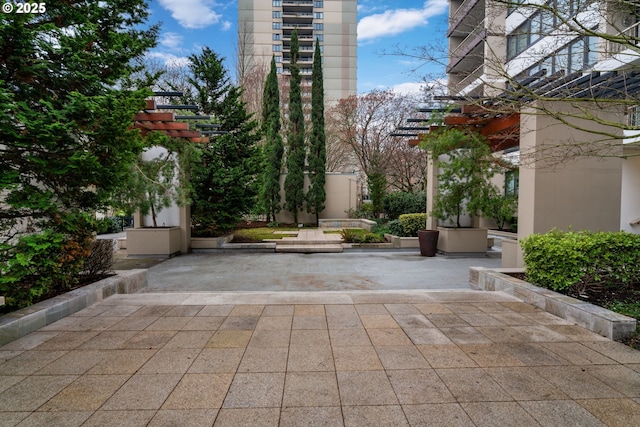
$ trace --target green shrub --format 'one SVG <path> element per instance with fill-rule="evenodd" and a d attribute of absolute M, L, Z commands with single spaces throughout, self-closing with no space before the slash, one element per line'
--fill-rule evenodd
<path fill-rule="evenodd" d="M 582 293 L 586 287 L 595 284 L 609 286 L 624 286 L 640 281 L 640 235 L 623 232 L 565 232 L 554 230 L 544 234 L 533 234 L 521 241 L 527 278 L 537 285 L 560 291 L 566 289 L 576 293 Z"/>
<path fill-rule="evenodd" d="M 389 233 L 395 236 L 404 236 L 404 231 L 402 225 L 402 224 L 399 219 L 397 219 L 388 222 L 387 227 L 389 231 Z"/>
<path fill-rule="evenodd" d="M 400 215 L 424 211 L 426 211 L 426 194 L 423 192 L 394 192 L 386 195 L 383 201 L 383 209 L 388 218 L 392 220 L 397 219 Z"/>
<path fill-rule="evenodd" d="M 425 229 L 426 225 L 426 213 L 413 213 L 411 214 L 404 214 L 399 216 L 399 220 L 402 226 L 403 236 L 410 237 L 417 237 L 417 232 L 421 229 Z"/>
<path fill-rule="evenodd" d="M 357 209 L 350 208 L 349 210 L 345 211 L 350 219 L 374 219 L 375 215 L 373 209 L 373 205 L 370 203 L 362 203 L 360 207 Z"/>
<path fill-rule="evenodd" d="M 362 229 L 343 229 L 340 234 L 345 243 L 384 243 L 384 238 L 372 232 Z"/>

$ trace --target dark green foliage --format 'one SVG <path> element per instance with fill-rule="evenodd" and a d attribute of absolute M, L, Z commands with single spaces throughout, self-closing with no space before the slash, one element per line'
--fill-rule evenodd
<path fill-rule="evenodd" d="M 304 201 L 304 174 L 306 154 L 305 143 L 305 130 L 301 91 L 301 82 L 300 69 L 298 64 L 299 54 L 298 31 L 294 29 L 291 36 L 290 59 L 290 73 L 289 110 L 287 138 L 287 154 L 286 163 L 287 173 L 284 184 L 286 205 L 286 209 L 293 214 L 294 223 L 298 223 L 298 212 L 302 209 Z"/>
<path fill-rule="evenodd" d="M 378 218 L 383 210 L 383 200 L 386 193 L 387 182 L 386 175 L 384 172 L 374 169 L 366 176 L 370 194 L 374 217 Z"/>
<path fill-rule="evenodd" d="M 396 219 L 403 214 L 414 213 L 426 211 L 426 194 L 423 192 L 393 192 L 386 195 L 383 200 L 383 208 L 385 213 L 389 219 Z"/>
<path fill-rule="evenodd" d="M 258 124 L 247 111 L 244 103 L 241 99 L 241 89 L 230 84 L 222 65 L 223 58 L 219 58 L 216 53 L 205 47 L 201 54 L 190 56 L 192 77 L 189 81 L 195 86 L 193 91 L 198 96 L 185 100 L 199 106 L 203 113 L 212 115 L 216 123 L 221 124 L 219 129 L 230 133 L 212 137 L 210 143 L 199 146 L 199 162 L 193 164 L 191 169 L 192 199 L 191 209 L 193 234 L 197 236 L 214 235 L 234 228 L 243 215 L 250 212 L 255 205 L 258 188 L 258 172 L 260 161 L 260 154 L 256 144 L 259 140 Z"/>
<path fill-rule="evenodd" d="M 284 154 L 284 146 L 281 132 L 280 99 L 275 58 L 272 57 L 270 72 L 265 83 L 263 97 L 262 120 L 262 128 L 265 139 L 263 150 L 263 160 L 261 195 L 261 202 L 267 217 L 267 221 L 275 221 L 276 214 L 281 210 L 280 201 L 280 178 L 282 170 L 282 161 Z"/>
<path fill-rule="evenodd" d="M 29 304 L 37 297 L 56 287 L 66 289 L 76 283 L 90 249 L 91 234 L 97 227 L 84 213 L 108 206 L 113 197 L 129 180 L 132 168 L 144 147 L 144 142 L 137 131 L 131 128 L 134 113 L 144 108 L 144 100 L 150 93 L 147 89 L 128 90 L 128 80 L 135 69 L 132 64 L 155 44 L 158 28 L 143 29 L 148 14 L 146 1 L 141 0 L 119 0 L 111 2 L 79 1 L 70 2 L 46 1 L 46 12 L 37 14 L 5 14 L 0 21 L 0 192 L 0 242 L 0 294 L 7 295 L 9 304 L 18 307 Z"/>
<path fill-rule="evenodd" d="M 0 142 L 3 151 L 0 160 L 0 190 L 5 192 L 0 218 L 5 233 L 20 219 L 33 219 L 41 226 L 46 226 L 56 212 L 69 209 L 94 209 L 104 206 L 109 197 L 127 177 L 130 164 L 135 161 L 142 148 L 142 141 L 137 132 L 130 129 L 133 113 L 140 109 L 148 92 L 114 89 L 119 81 L 128 77 L 132 71 L 131 62 L 155 44 L 157 28 L 146 30 L 134 29 L 144 22 L 148 14 L 145 1 L 140 0 L 123 0 L 108 4 L 99 2 L 48 2 L 44 14 L 8 14 L 3 16 L 0 25 Z"/>
<path fill-rule="evenodd" d="M 404 214 L 399 216 L 399 220 L 401 224 L 403 233 L 402 236 L 409 237 L 417 237 L 418 230 L 425 229 L 426 225 L 426 213 L 414 213 L 412 214 Z"/>
<path fill-rule="evenodd" d="M 312 107 L 311 114 L 312 128 L 310 140 L 310 148 L 308 157 L 310 186 L 307 193 L 307 211 L 316 215 L 316 225 L 319 221 L 319 213 L 325 208 L 326 194 L 325 188 L 326 176 L 326 145 L 324 111 L 324 93 L 322 63 L 319 42 L 316 40 L 313 62 L 312 77 Z"/>
<path fill-rule="evenodd" d="M 640 235 L 623 232 L 565 232 L 554 230 L 544 234 L 532 234 L 521 241 L 527 278 L 534 284 L 556 290 L 570 289 L 579 295 L 589 285 L 625 286 L 635 282 L 640 282 Z"/>
<path fill-rule="evenodd" d="M 56 215 L 42 232 L 21 236 L 14 245 L 3 244 L 0 248 L 0 295 L 5 295 L 8 307 L 19 308 L 32 304 L 34 300 L 51 291 L 68 290 L 79 282 L 81 273 L 84 268 L 85 261 L 91 252 L 95 222 L 89 215 L 75 212 Z"/>
<path fill-rule="evenodd" d="M 349 218 L 362 219 L 368 219 L 375 220 L 374 212 L 373 211 L 373 207 L 371 203 L 362 203 L 359 209 L 350 209 L 346 212 Z"/>
<path fill-rule="evenodd" d="M 387 227 L 389 231 L 389 233 L 395 236 L 404 237 L 404 229 L 403 229 L 401 221 L 398 219 L 394 219 L 396 220 L 392 220 L 387 223 Z"/>
<path fill-rule="evenodd" d="M 342 229 L 340 233 L 342 238 L 345 243 L 384 243 L 384 238 L 379 235 L 364 229 Z"/>

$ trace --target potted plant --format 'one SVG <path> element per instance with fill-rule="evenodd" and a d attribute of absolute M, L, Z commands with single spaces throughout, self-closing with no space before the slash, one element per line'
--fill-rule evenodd
<path fill-rule="evenodd" d="M 434 196 L 434 207 L 430 214 L 439 220 L 438 250 L 448 253 L 460 252 L 471 253 L 485 253 L 487 246 L 487 228 L 472 227 L 472 217 L 486 211 L 491 195 L 498 191 L 490 180 L 501 167 L 493 156 L 489 146 L 479 134 L 467 129 L 443 128 L 427 135 L 420 145 L 429 152 L 433 159 L 439 159 L 438 192 Z"/>
<path fill-rule="evenodd" d="M 135 210 L 139 214 L 133 228 L 127 229 L 126 247 L 128 255 L 165 256 L 172 256 L 180 252 L 181 244 L 181 230 L 179 226 L 179 214 L 168 209 L 162 220 L 158 219 L 163 210 L 185 205 L 189 203 L 190 185 L 188 178 L 189 163 L 195 154 L 187 141 L 174 140 L 159 132 L 147 134 L 146 141 L 149 147 L 134 166 L 128 182 L 123 185 L 125 189 L 118 204 L 124 208 Z"/>

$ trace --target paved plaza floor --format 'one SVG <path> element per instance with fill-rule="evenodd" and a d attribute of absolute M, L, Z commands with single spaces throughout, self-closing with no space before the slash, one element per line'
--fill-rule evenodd
<path fill-rule="evenodd" d="M 138 294 L 115 295 L 0 348 L 0 426 L 479 426 L 640 426 L 640 353 L 553 316 L 504 293 L 464 290 L 459 278 L 468 275 L 463 264 L 481 265 L 486 259 L 449 260 L 442 258 L 408 260 L 397 254 L 373 256 L 308 256 L 298 268 L 284 269 L 283 265 L 304 255 L 273 255 L 263 258 L 208 257 L 198 254 L 170 259 L 150 268 L 148 289 Z M 345 264 L 363 262 L 363 258 L 373 259 L 372 264 L 396 264 L 395 275 L 363 271 L 357 274 L 372 290 L 359 285 L 344 291 L 331 282 L 331 273 L 348 283 Z M 326 285 L 303 290 L 303 283 L 315 275 Z M 287 276 L 302 276 L 289 288 Z M 255 274 L 256 264 L 265 267 L 263 275 Z M 459 276 L 444 274 L 457 268 Z M 213 269 L 219 263 L 230 271 Z M 233 292 L 224 286 L 237 285 Z M 421 270 L 423 286 L 418 285 Z"/>

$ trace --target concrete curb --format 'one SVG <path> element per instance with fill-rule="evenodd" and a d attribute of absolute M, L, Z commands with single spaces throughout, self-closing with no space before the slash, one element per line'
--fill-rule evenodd
<path fill-rule="evenodd" d="M 549 289 L 539 287 L 504 273 L 522 273 L 525 269 L 509 269 L 505 268 L 493 269 L 488 269 L 481 267 L 471 267 L 469 281 L 471 289 L 489 291 L 501 291 L 514 296 L 547 312 L 574 323 L 596 333 L 613 340 L 619 340 L 629 336 L 635 332 L 637 323 L 636 319 L 616 313 L 599 306 L 558 293 Z"/>
<path fill-rule="evenodd" d="M 116 271 L 116 275 L 93 283 L 22 309 L 12 312 L 0 317 L 0 345 L 3 345 L 83 309 L 112 295 L 134 293 L 147 286 L 147 269 L 137 269 L 135 270 L 124 270 Z"/>

